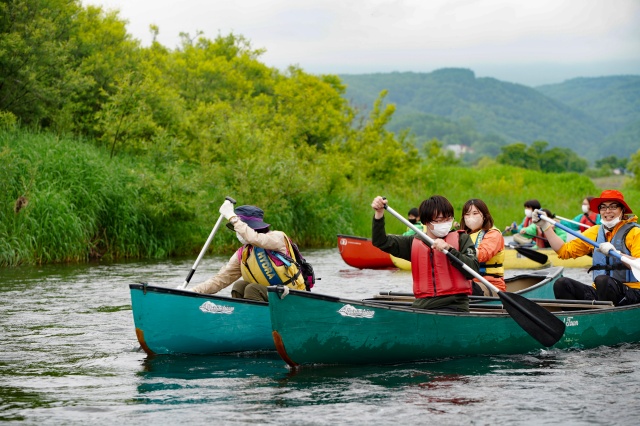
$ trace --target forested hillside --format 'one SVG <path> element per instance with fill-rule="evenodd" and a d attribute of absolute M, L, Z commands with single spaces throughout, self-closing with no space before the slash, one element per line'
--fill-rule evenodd
<path fill-rule="evenodd" d="M 572 79 L 559 84 L 547 85 L 535 87 L 542 93 L 565 104 L 582 111 L 595 119 L 602 127 L 607 135 L 601 147 L 601 151 L 605 153 L 614 153 L 621 157 L 627 157 L 637 150 L 640 145 L 640 76 L 615 76 L 616 77 L 580 78 Z"/>
<path fill-rule="evenodd" d="M 394 131 L 410 128 L 420 143 L 435 138 L 449 144 L 463 143 L 484 154 L 494 155 L 501 145 L 516 142 L 530 143 L 537 140 L 547 141 L 553 147 L 570 148 L 591 161 L 606 155 L 628 156 L 637 150 L 637 145 L 630 144 L 638 115 L 638 77 L 612 77 L 599 80 L 600 91 L 592 90 L 588 94 L 585 88 L 599 86 L 595 84 L 579 84 L 545 86 L 539 90 L 522 85 L 504 82 L 491 78 L 477 78 L 470 69 L 442 69 L 429 73 L 389 73 L 358 75 L 340 75 L 342 81 L 347 85 L 346 96 L 356 108 L 362 109 L 384 90 L 388 91 L 386 101 L 396 105 L 396 113 L 388 128 Z M 605 143 L 615 140 L 615 144 Z"/>

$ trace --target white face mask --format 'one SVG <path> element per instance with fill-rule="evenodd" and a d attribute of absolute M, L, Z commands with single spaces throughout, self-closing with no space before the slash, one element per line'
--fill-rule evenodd
<path fill-rule="evenodd" d="M 451 229 L 453 222 L 454 221 L 448 221 L 450 222 L 438 223 L 436 224 L 432 223 L 430 224 L 434 227 L 431 231 L 436 237 L 440 238 L 444 237 L 448 234 Z"/>
<path fill-rule="evenodd" d="M 587 205 L 582 205 L 582 212 L 584 213 L 588 213 L 589 209 L 589 206 Z"/>
<path fill-rule="evenodd" d="M 525 215 L 527 218 L 531 218 L 532 216 L 532 212 L 534 212 L 530 209 L 525 209 L 524 211 Z"/>
<path fill-rule="evenodd" d="M 481 228 L 483 223 L 484 219 L 481 215 L 475 215 L 473 216 L 465 216 L 465 223 L 471 230 L 475 231 Z"/>
<path fill-rule="evenodd" d="M 237 238 L 242 245 L 244 245 L 248 244 L 246 240 L 244 240 L 244 239 L 237 231 L 236 234 Z"/>
<path fill-rule="evenodd" d="M 602 219 L 601 222 L 606 228 L 611 229 L 617 225 L 620 222 L 621 218 L 619 217 L 617 217 L 609 221 Z"/>

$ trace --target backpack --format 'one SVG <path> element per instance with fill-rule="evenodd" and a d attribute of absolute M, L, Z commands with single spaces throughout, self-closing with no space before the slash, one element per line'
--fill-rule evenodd
<path fill-rule="evenodd" d="M 307 289 L 307 291 L 311 291 L 311 289 L 316 282 L 316 275 L 313 271 L 313 267 L 304 257 L 300 251 L 297 244 L 292 241 L 289 237 L 286 237 L 287 241 L 291 246 L 292 251 L 293 259 L 288 256 L 284 256 L 279 252 L 278 255 L 282 256 L 289 261 L 294 263 L 298 268 L 304 280 L 304 284 Z"/>
<path fill-rule="evenodd" d="M 291 243 L 296 261 L 295 262 L 303 276 L 306 288 L 307 291 L 311 291 L 315 283 L 316 279 L 314 271 L 312 266 L 302 255 L 297 245 L 292 240 Z"/>

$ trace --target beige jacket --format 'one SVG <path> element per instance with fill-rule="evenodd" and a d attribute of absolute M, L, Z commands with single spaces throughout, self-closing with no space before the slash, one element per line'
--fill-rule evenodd
<path fill-rule="evenodd" d="M 191 290 L 199 293 L 214 294 L 230 285 L 242 277 L 241 270 L 241 263 L 237 250 L 229 260 L 220 270 L 216 275 L 192 288 Z M 281 231 L 271 231 L 267 233 L 258 233 L 239 219 L 234 225 L 234 229 L 248 244 L 270 250 L 277 251 L 281 253 L 287 253 L 287 249 L 285 239 L 285 234 Z"/>

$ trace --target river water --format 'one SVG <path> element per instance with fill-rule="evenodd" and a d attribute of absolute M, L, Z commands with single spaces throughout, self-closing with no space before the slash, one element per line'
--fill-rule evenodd
<path fill-rule="evenodd" d="M 499 356 L 456 359 L 391 366 L 332 366 L 291 371 L 275 353 L 216 356 L 159 356 L 152 359 L 139 349 L 134 331 L 128 284 L 138 282 L 174 287 L 181 285 L 194 262 L 194 258 L 108 264 L 23 267 L 0 270 L 0 420 L 11 420 L 29 424 L 247 424 L 311 425 L 480 424 L 637 424 L 640 411 L 636 398 L 640 390 L 640 344 L 580 351 L 544 351 L 518 356 Z M 380 291 L 411 291 L 410 272 L 358 270 L 345 265 L 336 248 L 304 252 L 321 279 L 316 285 L 315 292 L 357 298 L 369 297 Z M 216 272 L 228 257 L 206 256 L 191 282 L 198 283 Z M 565 269 L 565 275 L 588 282 L 589 278 L 583 269 Z"/>

